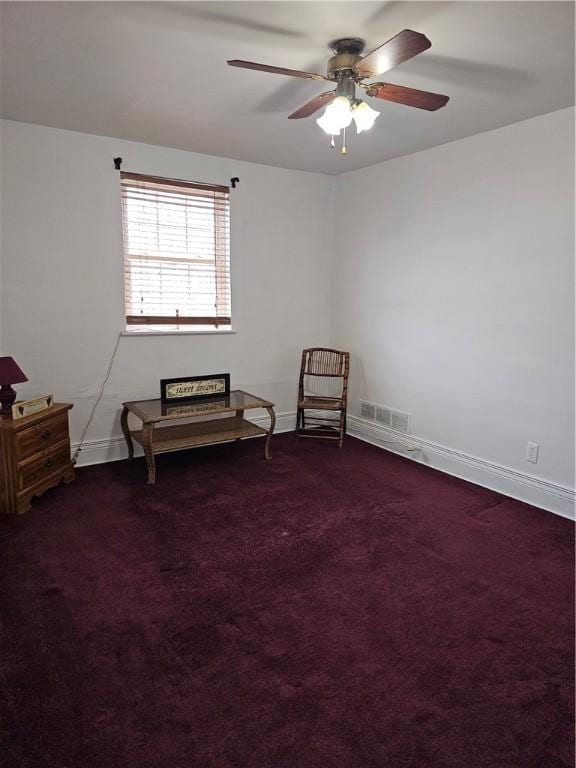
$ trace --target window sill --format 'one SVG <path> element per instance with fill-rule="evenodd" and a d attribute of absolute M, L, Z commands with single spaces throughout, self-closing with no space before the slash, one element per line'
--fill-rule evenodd
<path fill-rule="evenodd" d="M 191 335 L 195 336 L 202 335 L 225 335 L 236 334 L 237 330 L 217 330 L 196 330 L 160 331 L 156 330 L 144 331 L 122 331 L 120 335 L 127 337 L 138 337 L 161 336 L 184 336 Z"/>

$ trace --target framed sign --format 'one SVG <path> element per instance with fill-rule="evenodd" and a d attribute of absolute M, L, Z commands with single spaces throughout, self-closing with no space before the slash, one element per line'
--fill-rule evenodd
<path fill-rule="evenodd" d="M 26 417 L 42 411 L 51 407 L 53 403 L 53 395 L 43 395 L 31 400 L 18 402 L 12 405 L 12 417 L 15 419 Z"/>
<path fill-rule="evenodd" d="M 163 403 L 171 403 L 216 397 L 228 396 L 230 392 L 230 373 L 192 376 L 161 380 L 161 399 Z"/>

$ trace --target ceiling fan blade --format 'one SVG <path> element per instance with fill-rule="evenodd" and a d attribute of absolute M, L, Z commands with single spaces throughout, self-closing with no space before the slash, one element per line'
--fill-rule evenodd
<path fill-rule="evenodd" d="M 236 67 L 284 75 L 306 79 L 317 80 L 324 80 L 329 79 L 324 76 L 317 73 L 313 73 L 273 66 L 252 62 L 240 60 L 230 60 L 226 63 L 231 66 Z"/>
<path fill-rule="evenodd" d="M 305 104 L 293 113 L 289 115 L 289 119 L 296 119 L 308 117 L 324 106 L 330 103 L 336 96 L 336 91 L 334 90 L 320 94 Z"/>
<path fill-rule="evenodd" d="M 386 72 L 429 48 L 432 44 L 424 34 L 407 29 L 402 31 L 356 63 L 353 68 L 354 72 L 362 77 L 371 77 Z"/>
<path fill-rule="evenodd" d="M 372 97 L 430 111 L 434 111 L 444 107 L 449 100 L 448 96 L 387 83 L 374 83 L 366 86 L 366 94 Z"/>

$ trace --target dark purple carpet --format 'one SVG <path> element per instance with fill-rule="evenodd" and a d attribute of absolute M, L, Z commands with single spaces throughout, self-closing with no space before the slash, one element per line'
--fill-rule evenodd
<path fill-rule="evenodd" d="M 350 438 L 341 451 L 327 443 L 283 435 L 273 439 L 274 460 L 265 464 L 259 440 L 160 457 L 158 485 L 147 487 L 142 459 L 79 470 L 76 484 L 47 493 L 25 517 L 0 519 L 1 612 L 2 616 L 0 764 L 5 768 L 495 768 L 572 768 L 573 640 L 573 528 L 569 521 L 434 471 Z"/>

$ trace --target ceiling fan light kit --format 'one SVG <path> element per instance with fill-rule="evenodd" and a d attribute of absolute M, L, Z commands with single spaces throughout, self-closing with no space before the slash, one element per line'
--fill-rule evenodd
<path fill-rule="evenodd" d="M 322 116 L 315 121 L 323 131 L 331 136 L 331 146 L 335 147 L 335 136 L 340 136 L 341 131 L 345 132 L 346 128 L 354 121 L 357 134 L 370 129 L 380 113 L 373 109 L 364 101 L 357 99 L 350 99 L 345 96 L 337 96 L 326 108 Z M 347 155 L 344 134 L 341 155 Z"/>
<path fill-rule="evenodd" d="M 446 105 L 450 97 L 388 83 L 363 83 L 365 79 L 381 74 L 428 49 L 432 45 L 425 35 L 406 28 L 363 58 L 364 42 L 361 38 L 341 38 L 329 44 L 334 54 L 328 61 L 326 76 L 319 74 L 238 60 L 233 60 L 226 62 L 231 66 L 314 80 L 326 80 L 336 84 L 335 90 L 322 93 L 290 115 L 288 119 L 298 119 L 310 116 L 325 106 L 324 113 L 316 122 L 323 131 L 331 136 L 331 147 L 335 146 L 334 137 L 343 134 L 341 154 L 346 156 L 345 132 L 354 120 L 357 134 L 370 129 L 380 113 L 370 107 L 365 101 L 356 98 L 356 86 L 363 88 L 368 96 L 430 111 L 434 111 Z"/>

